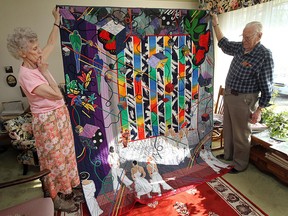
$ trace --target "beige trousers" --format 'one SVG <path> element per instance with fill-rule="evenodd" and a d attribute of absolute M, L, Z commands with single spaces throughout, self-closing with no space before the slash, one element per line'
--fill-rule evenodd
<path fill-rule="evenodd" d="M 249 163 L 250 148 L 251 142 L 251 129 L 249 121 L 251 114 L 256 110 L 256 104 L 258 100 L 258 93 L 246 94 L 241 94 L 241 93 L 236 96 L 226 92 L 224 96 L 224 120 L 223 124 L 224 130 L 224 158 L 233 161 L 232 165 L 239 171 L 242 171 L 246 169 Z"/>

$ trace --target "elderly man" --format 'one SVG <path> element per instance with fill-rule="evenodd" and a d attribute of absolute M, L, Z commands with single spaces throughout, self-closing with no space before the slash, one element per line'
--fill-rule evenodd
<path fill-rule="evenodd" d="M 274 65 L 271 51 L 263 46 L 260 41 L 262 36 L 262 23 L 255 21 L 251 22 L 246 25 L 242 34 L 242 42 L 233 42 L 224 37 L 219 25 L 217 14 L 211 14 L 212 18 L 212 24 L 218 41 L 218 45 L 225 54 L 232 55 L 233 59 L 231 63 L 225 83 L 224 108 L 224 155 L 219 155 L 219 159 L 232 160 L 233 169 L 229 173 L 237 173 L 245 170 L 249 163 L 251 132 L 250 124 L 256 124 L 261 118 L 261 110 L 269 105 L 272 93 L 273 73 Z"/>

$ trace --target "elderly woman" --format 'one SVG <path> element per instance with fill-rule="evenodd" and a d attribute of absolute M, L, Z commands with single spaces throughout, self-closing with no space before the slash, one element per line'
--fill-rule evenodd
<path fill-rule="evenodd" d="M 39 46 L 37 35 L 29 28 L 16 28 L 13 33 L 8 36 L 7 41 L 7 46 L 10 53 L 17 59 L 22 59 L 22 64 L 20 68 L 18 80 L 28 100 L 33 118 L 32 123 L 40 165 L 40 170 L 48 169 L 52 171 L 44 181 L 46 188 L 54 201 L 55 208 L 64 211 L 72 212 L 77 210 L 77 208 L 69 197 L 73 197 L 72 189 L 80 184 L 76 161 L 73 134 L 68 110 L 65 105 L 62 94 L 57 84 L 48 69 L 47 59 L 53 50 L 57 40 L 59 32 L 60 17 L 59 8 L 54 8 L 52 12 L 55 21 L 46 45 L 42 50 Z"/>

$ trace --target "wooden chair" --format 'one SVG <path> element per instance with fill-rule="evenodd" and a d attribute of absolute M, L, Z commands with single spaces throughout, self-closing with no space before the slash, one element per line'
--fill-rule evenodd
<path fill-rule="evenodd" d="M 33 199 L 2 210 L 0 210 L 0 216 L 13 215 L 22 215 L 37 216 L 41 215 L 42 216 L 54 216 L 54 205 L 52 199 L 49 197 L 44 198 L 44 195 L 42 199 L 42 197 Z M 30 176 L 15 180 L 7 182 L 0 183 L 0 189 L 17 185 L 40 179 L 40 180 L 42 184 L 42 189 L 45 195 L 45 190 L 43 184 L 43 178 L 50 173 L 50 170 L 44 169 L 46 170 L 40 171 L 40 172 Z"/>
<path fill-rule="evenodd" d="M 220 85 L 219 89 L 216 103 L 214 109 L 213 124 L 213 128 L 212 141 L 219 141 L 220 139 L 220 147 L 215 148 L 211 148 L 211 150 L 218 150 L 223 148 L 224 147 L 223 138 L 223 122 L 224 106 L 224 102 L 223 98 L 225 90 L 226 89 L 221 86 L 223 85 Z"/>

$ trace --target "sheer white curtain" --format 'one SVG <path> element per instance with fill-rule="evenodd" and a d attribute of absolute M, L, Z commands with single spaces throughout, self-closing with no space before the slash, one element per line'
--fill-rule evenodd
<path fill-rule="evenodd" d="M 243 40 L 241 36 L 243 29 L 248 22 L 255 21 L 260 21 L 263 25 L 263 35 L 261 41 L 261 43 L 272 51 L 275 67 L 275 81 L 285 81 L 288 86 L 288 38 L 287 40 L 288 32 L 288 0 L 274 0 L 269 2 L 260 4 L 254 6 L 233 11 L 219 15 L 219 24 L 223 33 L 229 40 L 239 41 Z M 216 95 L 220 85 L 224 86 L 226 77 L 232 58 L 221 51 L 215 41 L 215 68 L 214 83 L 215 91 L 214 95 Z"/>

